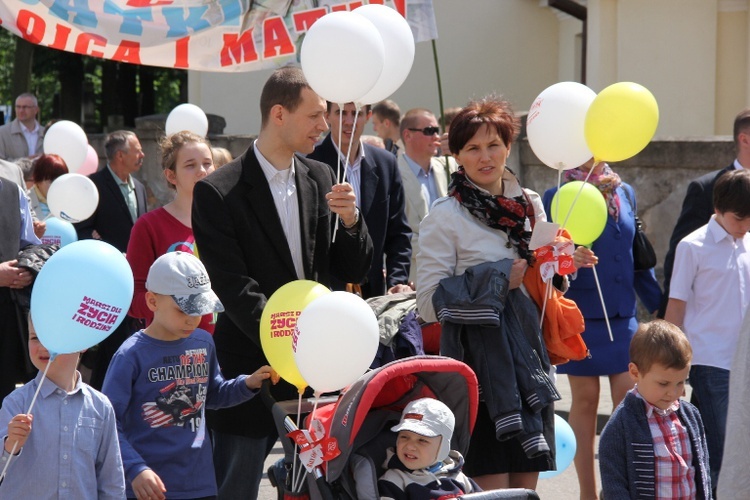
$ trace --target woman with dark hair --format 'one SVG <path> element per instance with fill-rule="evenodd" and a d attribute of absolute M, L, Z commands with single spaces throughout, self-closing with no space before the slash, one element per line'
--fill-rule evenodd
<path fill-rule="evenodd" d="M 636 295 L 638 295 L 649 312 L 654 312 L 659 306 L 661 291 L 652 269 L 635 272 L 632 250 L 635 231 L 636 197 L 633 188 L 627 184 L 603 161 L 595 165 L 593 158 L 580 167 L 564 171 L 565 182 L 585 180 L 599 189 L 606 201 L 608 212 L 607 221 L 603 232 L 591 247 L 600 259 L 597 271 L 607 315 L 606 320 L 592 269 L 581 270 L 565 295 L 577 304 L 585 320 L 584 340 L 590 352 L 589 358 L 559 366 L 558 373 L 568 375 L 572 396 L 569 421 L 576 437 L 577 447 L 574 461 L 578 478 L 581 499 L 594 500 L 598 497 L 595 473 L 595 442 L 600 391 L 600 377 L 607 376 L 614 410 L 634 384 L 628 372 L 630 342 L 638 327 L 636 315 Z M 543 194 L 543 203 L 548 210 L 555 210 L 552 201 L 558 188 L 551 188 Z"/>
<path fill-rule="evenodd" d="M 32 212 L 42 221 L 48 217 L 50 212 L 47 202 L 47 196 L 49 188 L 53 181 L 59 177 L 69 172 L 68 168 L 64 160 L 59 156 L 55 154 L 45 154 L 38 157 L 34 162 L 32 168 L 32 175 L 33 185 L 29 192 Z"/>
<path fill-rule="evenodd" d="M 213 160 L 209 143 L 206 139 L 191 132 L 183 131 L 165 137 L 161 142 L 162 167 L 168 186 L 175 191 L 174 199 L 162 207 L 146 213 L 137 220 L 132 230 L 126 254 L 127 259 L 133 271 L 135 283 L 134 297 L 129 311 L 129 315 L 146 321 L 147 326 L 153 318 L 153 313 L 148 307 L 145 300 L 145 284 L 149 269 L 155 260 L 163 254 L 174 251 L 182 251 L 196 254 L 191 218 L 194 185 L 213 170 Z M 212 334 L 214 330 L 213 314 L 203 316 L 199 327 Z"/>
<path fill-rule="evenodd" d="M 420 226 L 419 251 L 417 259 L 417 302 L 420 315 L 428 322 L 438 320 L 437 306 L 450 284 L 470 274 L 478 280 L 479 270 L 491 265 L 506 266 L 504 278 L 487 283 L 479 292 L 487 296 L 495 311 L 507 310 L 525 316 L 514 335 L 522 337 L 537 358 L 536 373 L 553 392 L 528 420 L 515 416 L 516 427 L 507 433 L 504 414 L 498 410 L 526 399 L 515 386 L 511 392 L 504 389 L 499 369 L 514 370 L 519 363 L 511 353 L 498 354 L 511 328 L 492 331 L 494 336 L 484 337 L 482 350 L 472 350 L 471 343 L 476 341 L 472 330 L 451 345 L 444 320 L 441 353 L 464 360 L 476 371 L 480 383 L 482 399 L 464 470 L 485 490 L 512 487 L 535 488 L 539 472 L 554 469 L 554 410 L 552 400 L 560 398 L 548 376 L 550 365 L 539 328 L 539 308 L 529 296 L 523 284 L 524 276 L 533 257 L 529 244 L 533 222 L 547 220 L 539 194 L 521 187 L 517 178 L 506 166 L 512 143 L 519 129 L 519 123 L 507 102 L 493 96 L 469 103 L 451 122 L 448 145 L 460 168 L 453 175 L 447 196 L 436 201 Z M 575 253 L 575 265 L 591 265 L 597 260 L 593 253 L 581 246 Z M 477 309 L 452 311 L 455 316 L 475 314 Z M 474 302 L 471 307 L 487 305 Z"/>

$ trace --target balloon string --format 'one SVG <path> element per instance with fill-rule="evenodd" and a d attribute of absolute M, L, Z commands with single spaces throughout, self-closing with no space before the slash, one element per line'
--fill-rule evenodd
<path fill-rule="evenodd" d="M 339 177 L 338 172 L 340 169 L 340 164 L 341 160 L 339 155 L 337 162 L 339 166 L 337 170 L 337 180 L 339 184 L 346 180 L 350 158 L 351 149 L 354 141 L 350 141 L 346 154 L 343 177 Z M 339 122 L 338 145 L 340 151 L 342 134 L 343 123 L 344 105 L 339 103 Z M 353 139 L 356 134 L 357 121 L 361 105 L 356 102 L 355 107 L 354 123 L 352 133 L 352 138 Z M 339 215 L 337 214 L 332 243 L 335 242 L 336 233 L 338 228 Z"/>
<path fill-rule="evenodd" d="M 559 221 L 559 212 L 560 196 L 555 197 L 555 212 L 554 221 Z M 558 170 L 557 191 L 559 192 L 561 188 L 561 182 L 563 169 L 561 164 L 561 166 Z"/>
<path fill-rule="evenodd" d="M 565 219 L 561 227 L 561 229 L 565 227 L 572 212 L 576 202 L 585 186 L 585 185 L 594 169 L 594 165 L 588 172 L 587 175 L 577 193 L 569 209 Z M 559 202 L 559 196 L 558 198 L 558 204 Z"/>
<path fill-rule="evenodd" d="M 298 444 L 295 439 L 295 447 L 293 456 L 292 467 L 292 479 L 291 484 L 295 486 L 298 471 L 301 467 L 301 462 L 298 458 Z M 302 392 L 298 392 L 298 398 L 297 417 L 296 424 L 298 430 L 300 428 L 302 396 Z"/>
<path fill-rule="evenodd" d="M 51 357 L 49 361 L 46 366 L 41 379 L 30 404 L 27 414 L 31 414 L 34 405 L 43 383 L 46 377 L 47 372 L 50 366 L 54 360 L 57 354 L 51 353 Z M 13 446 L 7 461 L 3 470 L 0 476 L 0 484 L 1 484 L 6 475 L 7 471 L 18 445 L 18 441 L 16 441 Z"/>
<path fill-rule="evenodd" d="M 344 104 L 338 102 L 339 110 L 339 119 L 338 142 L 339 147 L 341 143 L 342 131 L 343 115 L 342 113 Z M 341 183 L 341 161 L 340 154 L 337 154 L 337 162 L 336 179 L 337 183 Z M 332 242 L 336 242 L 336 236 L 340 219 L 339 214 L 336 214 L 335 221 L 332 238 Z M 345 169 L 344 176 L 346 173 L 346 164 Z"/>
<path fill-rule="evenodd" d="M 541 331 L 543 327 L 543 324 L 546 307 L 549 293 L 550 284 L 551 280 L 549 280 L 545 282 L 545 290 L 543 298 L 543 306 L 541 311 L 540 324 L 539 326 Z"/>
<path fill-rule="evenodd" d="M 613 336 L 610 324 L 608 319 L 608 315 L 605 304 L 597 273 L 595 266 L 590 269 L 592 269 L 599 296 L 603 310 L 605 322 L 609 333 L 610 341 L 613 342 Z"/>

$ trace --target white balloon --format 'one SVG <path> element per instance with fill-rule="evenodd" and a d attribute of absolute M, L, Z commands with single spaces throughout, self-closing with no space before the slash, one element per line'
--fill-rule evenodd
<path fill-rule="evenodd" d="M 415 43 L 412 31 L 407 21 L 395 9 L 378 4 L 369 4 L 356 8 L 354 12 L 363 16 L 373 23 L 378 30 L 384 43 L 385 55 L 382 73 L 372 89 L 365 95 L 357 100 L 362 104 L 373 104 L 385 99 L 395 92 L 403 83 L 407 77 L 413 64 L 415 49 Z"/>
<path fill-rule="evenodd" d="M 88 140 L 86 135 L 82 128 L 74 122 L 65 120 L 61 120 L 53 124 L 45 133 L 43 141 L 43 149 L 45 154 L 55 154 L 60 156 L 65 162 L 68 168 L 68 171 L 72 173 L 76 171 L 84 164 L 88 151 Z"/>
<path fill-rule="evenodd" d="M 50 211 L 57 218 L 73 223 L 80 222 L 89 218 L 96 210 L 99 200 L 99 194 L 95 184 L 86 176 L 75 173 L 69 173 L 61 176 L 53 181 L 48 190 L 47 200 Z"/>
<path fill-rule="evenodd" d="M 208 130 L 208 119 L 204 111 L 200 107 L 186 102 L 175 107 L 168 115 L 165 126 L 165 133 L 169 135 L 182 131 L 190 131 L 202 137 L 206 137 Z"/>
<path fill-rule="evenodd" d="M 527 134 L 530 146 L 537 157 L 546 165 L 554 169 L 568 170 L 580 166 L 593 156 L 586 142 L 584 131 L 586 114 L 596 96 L 595 92 L 585 85 L 574 82 L 560 82 L 549 87 L 539 94 L 528 113 L 527 122 Z"/>
<path fill-rule="evenodd" d="M 293 343 L 295 362 L 300 373 L 309 386 L 319 393 L 336 391 L 354 382 L 369 368 L 377 352 L 379 341 L 379 329 L 376 317 L 370 306 L 360 297 L 351 293 L 337 291 L 314 299 L 301 313 L 297 321 L 296 338 Z"/>
<path fill-rule="evenodd" d="M 306 34 L 302 43 L 300 59 L 302 70 L 312 89 L 323 98 L 331 102 L 342 104 L 357 101 L 372 89 L 382 73 L 385 55 L 384 42 L 377 28 L 365 17 L 355 12 L 337 11 L 325 15 L 316 21 Z"/>

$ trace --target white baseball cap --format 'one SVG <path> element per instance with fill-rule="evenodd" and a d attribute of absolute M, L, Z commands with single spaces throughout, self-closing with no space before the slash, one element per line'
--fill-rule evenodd
<path fill-rule="evenodd" d="M 157 294 L 171 296 L 185 314 L 192 316 L 201 316 L 206 314 L 225 311 L 223 305 L 211 288 L 210 280 L 205 267 L 199 259 L 187 252 L 176 251 L 167 253 L 157 258 L 150 268 L 146 282 L 146 289 Z"/>
<path fill-rule="evenodd" d="M 442 461 L 449 456 L 450 444 L 455 424 L 455 418 L 453 412 L 442 402 L 433 398 L 422 398 L 410 402 L 404 409 L 399 423 L 390 429 L 395 432 L 403 430 L 410 431 L 425 437 L 443 437 L 437 457 L 437 461 Z"/>

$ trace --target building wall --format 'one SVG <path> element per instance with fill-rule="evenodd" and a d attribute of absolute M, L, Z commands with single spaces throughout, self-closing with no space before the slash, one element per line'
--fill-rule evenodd
<path fill-rule="evenodd" d="M 523 0 L 472 0 L 468 2 L 453 0 L 433 0 L 439 35 L 436 44 L 441 73 L 445 107 L 464 105 L 470 98 L 479 97 L 491 92 L 502 93 L 512 101 L 518 110 L 527 109 L 539 92 L 558 81 L 558 35 L 559 23 L 555 11 L 535 1 Z M 188 80 L 188 100 L 206 111 L 227 118 L 227 134 L 258 134 L 260 123 L 258 105 L 261 89 L 271 70 L 234 74 L 190 72 Z M 431 42 L 417 43 L 414 63 L 408 79 L 392 97 L 405 110 L 414 107 L 426 107 L 439 114 L 438 90 Z"/>

